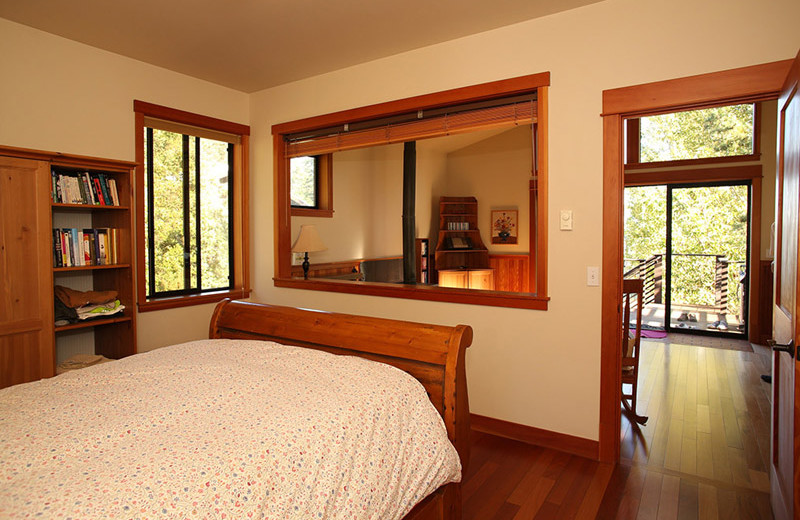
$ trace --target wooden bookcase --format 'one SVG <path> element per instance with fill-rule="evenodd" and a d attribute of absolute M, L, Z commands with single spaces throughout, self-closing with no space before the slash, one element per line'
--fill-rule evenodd
<path fill-rule="evenodd" d="M 429 246 L 429 239 L 425 238 L 415 238 L 416 264 L 417 283 L 429 284 L 432 283 L 431 276 L 432 271 L 431 266 L 431 258 Z"/>
<path fill-rule="evenodd" d="M 439 233 L 435 256 L 436 270 L 467 269 L 484 269 L 489 267 L 489 253 L 482 241 L 478 225 L 478 203 L 474 197 L 440 197 Z"/>
<path fill-rule="evenodd" d="M 15 228 L 26 229 L 36 237 L 35 244 L 25 254 L 33 258 L 27 263 L 12 262 L 4 277 L 27 277 L 28 281 L 19 282 L 17 287 L 3 291 L 4 301 L 13 304 L 11 292 L 28 291 L 38 294 L 35 305 L 28 303 L 30 315 L 13 321 L 20 333 L 0 336 L 0 348 L 14 353 L 0 362 L 0 387 L 54 375 L 60 343 L 72 344 L 67 348 L 85 353 L 93 353 L 116 359 L 136 353 L 135 294 L 133 267 L 133 178 L 135 163 L 0 146 L 0 172 L 14 172 L 16 187 L 37 204 L 26 209 L 10 230 L 5 224 L 0 246 L 13 249 Z M 53 228 L 115 228 L 119 236 L 116 262 L 111 264 L 56 267 L 53 240 Z M 55 284 L 79 290 L 117 290 L 119 301 L 126 307 L 121 314 L 55 327 L 53 315 Z M 52 173 L 101 173 L 116 181 L 119 205 L 74 204 L 52 202 Z M 42 322 L 42 329 L 33 336 L 20 325 L 35 318 Z M 0 192 L 0 206 L 18 205 L 12 200 L 17 194 L 3 188 Z"/>

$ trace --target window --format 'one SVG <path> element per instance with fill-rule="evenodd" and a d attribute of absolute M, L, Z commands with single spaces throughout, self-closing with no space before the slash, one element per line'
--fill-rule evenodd
<path fill-rule="evenodd" d="M 290 159 L 291 191 L 291 206 L 295 208 L 318 209 L 318 173 L 319 161 L 318 157 L 308 156 L 294 157 Z"/>
<path fill-rule="evenodd" d="M 291 210 L 292 216 L 333 217 L 332 174 L 332 167 L 333 163 L 332 154 L 322 154 L 293 157 L 290 160 L 290 188 Z"/>
<path fill-rule="evenodd" d="M 401 100 L 273 126 L 276 160 L 276 233 L 277 241 L 275 286 L 441 301 L 536 309 L 547 309 L 546 259 L 547 195 L 546 153 L 547 135 L 546 129 L 548 72 Z M 458 138 L 462 147 L 493 139 L 516 128 L 521 131 L 503 139 L 514 139 L 514 164 L 519 164 L 517 152 L 528 147 L 521 185 L 515 174 L 513 183 L 505 170 L 498 175 L 488 175 L 498 164 L 487 166 L 483 172 L 469 172 L 470 178 L 491 179 L 495 186 L 521 199 L 517 204 L 525 218 L 526 235 L 523 248 L 515 255 L 525 275 L 524 292 L 445 288 L 430 284 L 397 284 L 374 282 L 353 282 L 350 269 L 365 260 L 396 260 L 404 247 L 400 231 L 406 219 L 401 222 L 403 185 L 404 144 L 416 141 L 416 163 L 427 161 L 428 169 L 417 167 L 416 193 L 416 238 L 429 239 L 435 244 L 440 234 L 438 199 L 457 191 L 440 180 L 451 177 L 445 160 L 440 160 L 444 148 L 450 149 L 451 142 L 429 146 L 428 142 Z M 319 228 L 327 249 L 317 255 L 320 275 L 304 280 L 292 274 L 291 247 L 300 225 L 307 222 L 297 219 L 291 193 L 291 159 L 323 155 L 336 157 L 337 185 L 346 186 L 339 196 L 343 213 Z M 482 194 L 486 215 L 479 215 L 479 226 L 488 232 L 489 195 Z M 456 154 L 454 161 L 473 163 L 466 154 Z M 509 198 L 504 196 L 498 204 L 509 204 Z M 459 179 L 462 189 L 467 182 Z"/>
<path fill-rule="evenodd" d="M 245 213 L 246 157 L 248 127 L 136 101 L 134 105 L 137 123 L 137 160 L 142 175 L 137 176 L 137 208 L 139 295 L 139 309 L 143 310 L 216 301 L 228 296 L 242 297 L 247 291 Z"/>
<path fill-rule="evenodd" d="M 230 193 L 233 179 L 232 168 L 233 145 L 226 142 L 146 127 L 145 132 L 145 240 L 147 291 L 147 298 L 192 294 L 232 288 L 233 278 L 232 256 L 230 250 L 232 239 Z"/>
<path fill-rule="evenodd" d="M 651 167 L 679 161 L 683 164 L 689 162 L 714 162 L 722 160 L 751 160 L 758 154 L 757 121 L 756 105 L 750 103 L 668 113 L 627 120 L 627 138 L 626 165 L 645 165 Z"/>

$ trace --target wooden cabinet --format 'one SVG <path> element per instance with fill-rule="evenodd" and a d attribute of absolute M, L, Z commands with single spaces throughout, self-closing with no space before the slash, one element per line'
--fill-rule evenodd
<path fill-rule="evenodd" d="M 0 156 L 0 388 L 54 375 L 52 278 L 49 228 L 50 216 L 49 188 L 50 182 L 49 164 L 45 161 Z"/>
<path fill-rule="evenodd" d="M 67 354 L 59 355 L 59 347 L 70 353 L 92 353 L 115 359 L 136 353 L 133 260 L 133 202 L 132 198 L 134 163 L 12 148 L 0 147 L 0 166 L 4 178 L 0 194 L 0 211 L 3 215 L 0 239 L 2 254 L 3 300 L 0 304 L 3 335 L 0 339 L 0 387 L 54 375 L 56 362 Z M 114 229 L 117 239 L 113 254 L 103 265 L 85 265 L 57 266 L 53 229 Z M 76 290 L 115 291 L 125 310 L 120 314 L 58 326 L 54 323 L 54 285 L 62 285 Z M 52 174 L 72 175 L 86 173 L 104 175 L 106 179 L 113 179 L 117 189 L 117 204 L 98 205 L 90 203 L 54 202 L 52 192 L 54 186 Z"/>
<path fill-rule="evenodd" d="M 439 285 L 443 287 L 466 288 L 484 290 L 495 290 L 494 277 L 494 269 L 455 269 L 453 270 L 439 270 Z"/>

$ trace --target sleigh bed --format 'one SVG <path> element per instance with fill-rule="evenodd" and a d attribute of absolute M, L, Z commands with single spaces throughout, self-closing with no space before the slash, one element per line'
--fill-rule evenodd
<path fill-rule="evenodd" d="M 462 515 L 458 465 L 468 462 L 468 405 L 464 367 L 465 351 L 473 338 L 469 326 L 449 327 L 225 300 L 214 311 L 207 340 L 176 345 L 49 379 L 0 390 L 0 516 L 10 518 L 40 515 L 85 518 L 355 518 L 458 519 Z"/>

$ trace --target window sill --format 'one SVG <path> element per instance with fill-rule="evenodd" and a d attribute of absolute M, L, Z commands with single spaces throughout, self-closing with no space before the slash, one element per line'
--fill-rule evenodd
<path fill-rule="evenodd" d="M 449 288 L 420 284 L 413 285 L 350 281 L 346 280 L 287 278 L 273 278 L 276 287 L 346 293 L 444 302 L 537 310 L 547 310 L 549 297 L 540 297 L 526 293 L 517 293 Z"/>
<path fill-rule="evenodd" d="M 291 216 L 313 217 L 328 218 L 333 218 L 333 209 L 319 209 L 301 208 L 297 208 L 293 207 L 291 210 Z"/>
<path fill-rule="evenodd" d="M 155 299 L 144 302 L 139 302 L 137 306 L 140 313 L 195 305 L 199 305 L 219 302 L 225 298 L 240 299 L 248 298 L 250 294 L 250 289 L 233 289 L 235 290 L 175 297 Z"/>

